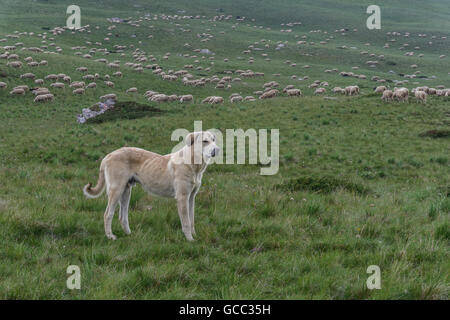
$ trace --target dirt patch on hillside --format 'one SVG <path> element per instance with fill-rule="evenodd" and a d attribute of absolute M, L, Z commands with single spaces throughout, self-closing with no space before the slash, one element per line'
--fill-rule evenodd
<path fill-rule="evenodd" d="M 439 138 L 450 138 L 450 130 L 430 130 L 419 134 L 420 137 L 424 137 Z"/>
<path fill-rule="evenodd" d="M 100 123 L 122 119 L 135 119 L 144 117 L 148 117 L 159 116 L 167 112 L 167 111 L 148 105 L 138 103 L 133 101 L 127 102 L 117 102 L 114 107 L 99 115 L 93 118 L 87 119 L 86 123 Z"/>
<path fill-rule="evenodd" d="M 341 189 L 361 195 L 365 195 L 370 193 L 370 190 L 363 185 L 347 181 L 347 180 L 337 178 L 329 176 L 316 177 L 310 176 L 301 176 L 303 177 L 294 178 L 276 186 L 277 188 L 292 191 L 309 191 L 319 193 L 328 194 L 334 191 Z"/>

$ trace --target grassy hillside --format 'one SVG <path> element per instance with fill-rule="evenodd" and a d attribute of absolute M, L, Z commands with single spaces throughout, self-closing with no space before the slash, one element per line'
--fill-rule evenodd
<path fill-rule="evenodd" d="M 384 103 L 372 89 L 380 84 L 370 80 L 374 75 L 386 80 L 390 88 L 406 74 L 417 72 L 418 77 L 401 85 L 411 89 L 420 86 L 450 86 L 450 57 L 438 58 L 450 52 L 450 12 L 445 0 L 382 2 L 382 30 L 366 30 L 366 8 L 372 1 L 269 1 L 220 1 L 216 0 L 160 1 L 77 1 L 82 11 L 82 25 L 90 24 L 89 31 L 51 35 L 50 29 L 65 25 L 68 1 L 54 0 L 20 1 L 0 0 L 0 48 L 23 41 L 25 47 L 46 47 L 49 52 L 61 48 L 60 54 L 36 53 L 18 48 L 15 52 L 24 66 L 18 70 L 7 65 L 10 60 L 0 58 L 0 81 L 8 85 L 0 94 L 0 299 L 390 299 L 449 299 L 450 197 L 449 151 L 450 97 L 430 96 L 426 104 L 416 102 L 413 95 L 407 103 Z M 112 228 L 119 240 L 107 241 L 103 229 L 103 213 L 106 206 L 106 196 L 91 201 L 82 195 L 82 186 L 96 181 L 102 156 L 122 146 L 138 146 L 165 155 L 177 144 L 169 139 L 176 128 L 193 129 L 194 120 L 203 120 L 203 129 L 280 129 L 280 171 L 274 176 L 260 176 L 260 165 L 211 165 L 205 174 L 196 205 L 196 242 L 189 243 L 184 240 L 174 200 L 149 196 L 138 186 L 133 189 L 130 211 L 131 236 L 124 235 L 115 217 Z M 184 69 L 185 65 L 195 65 L 189 72 L 196 78 L 225 75 L 238 69 L 264 72 L 264 76 L 231 83 L 231 89 L 217 89 L 210 82 L 204 87 L 185 86 L 180 79 L 168 82 L 148 69 L 138 72 L 124 64 L 133 61 L 136 47 L 157 61 L 142 64 L 158 64 L 164 71 Z M 43 79 L 50 73 L 64 73 L 77 82 L 84 75 L 75 68 L 86 66 L 90 75 L 98 72 L 97 87 L 78 97 L 67 84 L 64 89 L 51 88 L 48 79 L 44 84 L 56 97 L 49 103 L 33 103 L 34 95 L 14 96 L 8 93 L 17 85 L 37 86 L 33 81 L 19 78 L 28 71 Z M 78 124 L 75 116 L 108 93 L 116 93 L 120 102 L 138 102 L 167 112 L 142 114 L 141 108 L 130 116 L 114 115 L 102 122 Z M 267 81 L 278 81 L 281 89 L 291 84 L 303 91 L 303 97 L 291 98 L 282 93 L 274 99 L 229 103 L 229 96 L 236 92 L 243 96 L 254 95 Z M 195 101 L 191 104 L 150 102 L 142 95 L 147 89 L 169 94 L 193 94 Z M 82 279 L 81 290 L 66 289 L 67 266 L 80 265 Z M 382 290 L 368 290 L 366 284 L 368 265 L 380 266 Z M 108 88 L 103 81 L 115 71 L 94 59 L 119 60 L 123 78 L 111 77 L 116 87 Z M 358 84 L 362 94 L 352 97 L 332 94 L 331 88 Z M 328 81 L 326 96 L 314 96 L 313 80 Z M 202 99 L 211 95 L 223 96 L 226 103 L 219 105 L 201 104 Z M 338 72 L 324 73 L 332 68 L 366 75 L 367 79 L 340 76 Z M 124 22 L 109 30 L 111 16 L 130 20 L 139 27 Z M 30 67 L 23 60 L 30 56 L 35 61 L 48 60 L 48 66 Z M 200 19 L 164 19 L 165 15 L 200 15 Z M 192 51 L 207 48 L 216 54 L 212 56 Z M 201 42 L 203 32 L 214 36 L 207 42 Z M 113 45 L 127 45 L 122 56 Z M 213 17 L 222 14 L 233 18 L 214 21 Z M 106 48 L 110 53 L 92 52 L 91 48 Z M 365 63 L 369 60 L 381 60 L 375 68 Z M 243 54 L 251 45 L 262 49 Z M 74 53 L 93 54 L 90 60 Z M 48 32 L 45 44 L 39 34 Z M 124 92 L 134 86 L 139 93 Z M 287 46 L 276 50 L 279 40 Z M 441 135 L 425 134 L 433 129 Z M 285 26 L 292 21 L 302 25 Z M 347 27 L 349 32 L 334 32 Z M 387 35 L 395 30 L 400 36 Z M 414 50 L 415 56 L 403 55 Z"/>

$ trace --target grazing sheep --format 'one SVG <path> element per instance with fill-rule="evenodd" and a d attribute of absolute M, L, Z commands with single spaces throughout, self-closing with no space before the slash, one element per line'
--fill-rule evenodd
<path fill-rule="evenodd" d="M 269 90 L 263 93 L 259 98 L 260 99 L 266 99 L 275 97 L 279 92 L 279 91 L 275 89 L 270 89 L 272 90 Z"/>
<path fill-rule="evenodd" d="M 32 73 L 27 73 L 23 74 L 19 77 L 22 79 L 34 79 L 35 77 L 36 76 Z"/>
<path fill-rule="evenodd" d="M 7 65 L 8 66 L 15 68 L 20 68 L 22 67 L 22 63 L 19 61 L 11 61 L 13 62 L 8 62 Z"/>
<path fill-rule="evenodd" d="M 76 81 L 72 83 L 71 82 L 70 87 L 77 89 L 80 88 L 84 88 L 85 86 L 85 82 Z"/>
<path fill-rule="evenodd" d="M 57 88 L 64 88 L 65 86 L 65 84 L 60 82 L 56 82 L 49 85 L 52 87 Z"/>
<path fill-rule="evenodd" d="M 138 89 L 134 87 L 128 89 L 127 88 L 126 93 L 137 93 L 138 91 Z"/>
<path fill-rule="evenodd" d="M 287 90 L 293 89 L 296 87 L 293 85 L 287 85 L 283 90 L 282 92 L 285 93 L 287 92 Z"/>
<path fill-rule="evenodd" d="M 387 91 L 387 87 L 385 86 L 377 86 L 374 91 L 376 93 L 383 93 L 386 89 Z"/>
<path fill-rule="evenodd" d="M 0 82 L 0 89 L 4 89 L 7 88 L 7 84 L 4 82 Z"/>
<path fill-rule="evenodd" d="M 100 101 L 104 102 L 108 100 L 112 100 L 117 101 L 117 97 L 116 94 L 110 93 L 112 94 L 107 94 L 103 96 L 100 97 Z"/>
<path fill-rule="evenodd" d="M 409 96 L 409 90 L 406 88 L 396 88 L 394 89 L 393 98 L 399 101 L 405 102 L 406 101 L 407 103 Z"/>
<path fill-rule="evenodd" d="M 85 93 L 85 92 L 84 88 L 78 88 L 72 91 L 73 94 L 77 94 L 81 95 Z"/>
<path fill-rule="evenodd" d="M 291 97 L 296 96 L 301 96 L 302 94 L 300 89 L 289 89 L 285 92 Z"/>
<path fill-rule="evenodd" d="M 32 92 L 35 96 L 40 95 L 50 94 L 50 93 L 48 89 L 44 87 L 40 87 L 40 88 L 33 89 Z"/>
<path fill-rule="evenodd" d="M 230 99 L 231 104 L 232 103 L 237 102 L 239 102 L 243 100 L 243 97 L 239 95 L 234 95 L 236 96 L 232 96 Z"/>
<path fill-rule="evenodd" d="M 317 88 L 314 93 L 315 95 L 322 94 L 326 93 L 326 89 L 324 88 Z"/>
<path fill-rule="evenodd" d="M 110 81 L 105 81 L 105 85 L 111 88 L 114 88 L 114 83 Z"/>
<path fill-rule="evenodd" d="M 382 94 L 382 95 L 381 99 L 385 102 L 392 101 L 393 99 L 393 92 L 390 90 L 384 90 Z"/>
<path fill-rule="evenodd" d="M 418 102 L 419 101 L 423 103 L 426 103 L 427 95 L 428 94 L 424 91 L 415 91 L 415 96 Z"/>
<path fill-rule="evenodd" d="M 193 96 L 191 95 L 182 95 L 179 100 L 181 102 L 186 102 L 191 101 L 192 103 L 193 99 Z"/>
<path fill-rule="evenodd" d="M 50 101 L 54 99 L 54 97 L 53 95 L 49 93 L 50 94 L 45 94 L 37 95 L 34 100 L 34 102 L 45 102 Z"/>
<path fill-rule="evenodd" d="M 343 88 L 339 87 L 334 87 L 332 90 L 332 92 L 336 94 L 338 93 L 345 94 L 345 90 Z"/>
<path fill-rule="evenodd" d="M 25 94 L 25 90 L 21 88 L 14 88 L 10 93 L 10 94 L 15 95 L 21 95 Z"/>
<path fill-rule="evenodd" d="M 212 104 L 216 104 L 223 103 L 224 101 L 223 97 L 217 96 L 216 96 L 212 98 L 209 103 Z"/>
<path fill-rule="evenodd" d="M 202 99 L 202 103 L 208 103 L 213 99 L 211 98 L 215 98 L 213 96 L 210 96 L 206 97 L 203 101 Z"/>
<path fill-rule="evenodd" d="M 157 95 L 153 95 L 150 99 L 150 101 L 159 102 L 164 102 L 169 100 L 169 96 L 168 96 L 164 94 L 155 94 Z"/>
<path fill-rule="evenodd" d="M 347 86 L 345 89 L 345 94 L 348 96 L 358 95 L 360 90 L 358 86 Z"/>

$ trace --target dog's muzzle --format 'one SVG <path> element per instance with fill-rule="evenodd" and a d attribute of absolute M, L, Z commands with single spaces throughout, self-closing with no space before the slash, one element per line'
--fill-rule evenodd
<path fill-rule="evenodd" d="M 219 154 L 220 150 L 220 148 L 214 148 L 211 153 L 211 157 L 214 157 Z"/>

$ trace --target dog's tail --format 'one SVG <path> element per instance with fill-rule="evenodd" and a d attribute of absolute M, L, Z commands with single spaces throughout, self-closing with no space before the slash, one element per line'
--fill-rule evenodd
<path fill-rule="evenodd" d="M 84 195 L 88 198 L 98 198 L 103 192 L 105 188 L 105 169 L 103 165 L 103 163 L 100 168 L 99 176 L 97 184 L 94 188 L 92 188 L 92 184 L 90 183 L 84 186 L 83 191 Z"/>

